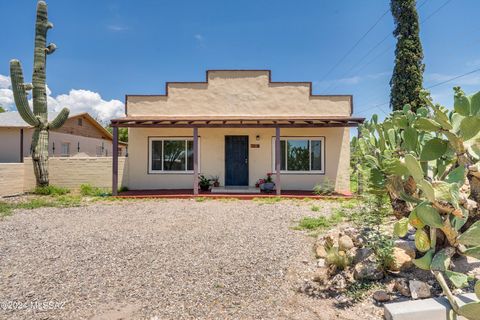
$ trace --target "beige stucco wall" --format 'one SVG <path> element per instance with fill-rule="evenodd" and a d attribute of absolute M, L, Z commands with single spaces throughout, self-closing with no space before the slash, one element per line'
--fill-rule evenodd
<path fill-rule="evenodd" d="M 0 196 L 11 195 L 22 193 L 24 190 L 24 163 L 0 163 Z"/>
<path fill-rule="evenodd" d="M 9 163 L 20 162 L 20 128 L 0 128 L 0 163 Z"/>
<path fill-rule="evenodd" d="M 225 170 L 225 161 L 224 140 L 225 135 L 249 135 L 249 144 L 259 144 L 261 148 L 249 148 L 249 186 L 254 186 L 256 181 L 268 172 L 272 172 L 272 138 L 276 134 L 274 129 L 246 129 L 236 128 L 226 129 L 199 128 L 200 144 L 200 172 L 208 176 L 213 175 L 220 175 L 220 183 L 224 186 Z M 281 130 L 281 136 L 305 136 L 310 137 L 321 136 L 325 137 L 325 174 L 301 174 L 283 173 L 281 179 L 283 190 L 311 190 L 313 186 L 327 177 L 334 182 L 336 191 L 344 192 L 349 190 L 349 128 L 307 128 L 303 129 L 291 128 Z M 193 185 L 193 174 L 189 173 L 174 174 L 166 173 L 148 173 L 148 137 L 162 137 L 175 136 L 179 137 L 192 136 L 192 129 L 163 129 L 129 128 L 128 188 L 133 190 L 144 189 L 191 189 Z M 260 135 L 260 141 L 256 141 L 256 135 Z"/>
<path fill-rule="evenodd" d="M 208 83 L 169 83 L 167 96 L 128 96 L 127 103 L 127 116 L 153 116 L 157 115 L 176 116 L 279 116 L 349 116 L 351 112 L 351 96 L 310 96 L 310 83 L 306 82 L 302 83 L 269 83 L 269 71 L 209 71 L 208 76 Z"/>

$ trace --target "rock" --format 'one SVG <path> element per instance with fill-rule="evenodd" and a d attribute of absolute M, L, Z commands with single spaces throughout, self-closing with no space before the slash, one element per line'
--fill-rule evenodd
<path fill-rule="evenodd" d="M 348 236 L 352 239 L 354 239 L 357 235 L 358 237 L 359 232 L 356 228 L 350 227 L 343 229 L 343 233 Z"/>
<path fill-rule="evenodd" d="M 414 241 L 406 240 L 398 240 L 394 242 L 394 246 L 397 248 L 403 249 L 412 259 L 414 259 L 416 255 L 416 250 L 415 243 Z"/>
<path fill-rule="evenodd" d="M 393 250 L 393 259 L 389 266 L 388 265 L 389 270 L 394 271 L 403 271 L 412 267 L 413 263 L 413 259 L 409 252 L 403 249 L 404 248 L 394 247 Z"/>
<path fill-rule="evenodd" d="M 360 248 L 356 250 L 355 255 L 353 255 L 353 264 L 357 264 L 364 261 L 368 258 L 373 254 L 373 250 L 369 248 Z M 353 250 L 352 248 L 351 250 Z"/>
<path fill-rule="evenodd" d="M 411 295 L 409 287 L 408 280 L 404 278 L 399 278 L 395 280 L 393 289 L 398 292 L 402 295 L 406 297 L 410 297 Z"/>
<path fill-rule="evenodd" d="M 383 278 L 384 274 L 380 267 L 377 263 L 370 261 L 367 261 L 356 264 L 354 268 L 354 279 L 357 280 L 379 280 Z"/>
<path fill-rule="evenodd" d="M 409 241 L 414 241 L 415 239 L 415 234 L 409 234 L 407 238 Z"/>
<path fill-rule="evenodd" d="M 414 299 L 430 298 L 431 296 L 430 286 L 426 283 L 421 281 L 416 280 L 413 280 L 409 281 L 409 288 L 411 293 L 411 297 Z"/>
<path fill-rule="evenodd" d="M 373 299 L 378 302 L 385 302 L 390 301 L 390 297 L 388 293 L 386 291 L 382 290 L 378 290 L 373 293 Z"/>
<path fill-rule="evenodd" d="M 320 244 L 317 244 L 315 252 L 317 258 L 324 258 L 328 255 L 327 254 L 326 250 L 324 246 Z"/>
<path fill-rule="evenodd" d="M 317 260 L 317 266 L 318 268 L 322 268 L 326 267 L 326 260 L 323 258 L 321 258 Z"/>
<path fill-rule="evenodd" d="M 340 237 L 338 241 L 339 246 L 339 250 L 343 251 L 347 251 L 355 246 L 352 240 L 349 236 L 345 235 L 344 235 Z"/>
<path fill-rule="evenodd" d="M 324 268 L 320 268 L 316 269 L 312 280 L 321 284 L 325 284 L 328 280 L 329 276 L 328 273 L 328 269 Z"/>
<path fill-rule="evenodd" d="M 346 289 L 347 285 L 347 281 L 346 280 L 341 274 L 338 274 L 334 276 L 330 282 L 330 289 L 342 290 Z"/>
<path fill-rule="evenodd" d="M 338 233 L 333 233 L 326 235 L 324 238 L 325 244 L 329 247 L 339 246 L 338 245 L 338 241 L 339 237 Z"/>

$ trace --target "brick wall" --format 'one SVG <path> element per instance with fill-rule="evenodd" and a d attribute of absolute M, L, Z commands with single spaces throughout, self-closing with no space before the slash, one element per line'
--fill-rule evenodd
<path fill-rule="evenodd" d="M 111 188 L 112 174 L 112 157 L 98 157 L 70 158 L 66 157 L 64 158 L 50 158 L 49 161 L 50 184 L 68 188 L 72 190 L 78 189 L 81 184 L 90 184 L 97 187 Z M 10 195 L 32 190 L 35 186 L 35 179 L 32 162 L 31 158 L 25 158 L 25 162 L 12 164 L 0 163 L 0 196 Z M 119 187 L 127 184 L 126 163 L 127 158 L 123 157 L 119 157 Z"/>

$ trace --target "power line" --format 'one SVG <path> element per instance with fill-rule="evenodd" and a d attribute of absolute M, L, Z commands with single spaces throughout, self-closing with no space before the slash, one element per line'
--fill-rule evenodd
<path fill-rule="evenodd" d="M 466 73 L 453 77 L 446 80 L 432 85 L 425 88 L 425 89 L 429 89 L 448 83 L 455 80 L 469 75 L 480 71 L 480 68 L 476 68 L 478 69 L 475 69 Z M 377 104 L 375 105 L 361 111 L 367 111 L 372 109 L 381 107 L 388 104 L 390 102 L 383 102 L 385 103 Z"/>
<path fill-rule="evenodd" d="M 361 42 L 378 24 L 389 11 L 389 9 L 387 9 L 375 22 L 361 37 L 337 62 L 332 68 L 330 68 L 328 72 L 321 78 L 320 83 L 324 80 L 338 67 Z"/>
<path fill-rule="evenodd" d="M 359 66 L 369 55 L 391 36 L 391 33 L 388 33 L 384 38 L 377 43 L 361 58 L 340 77 L 340 79 L 347 77 L 347 75 L 351 74 L 353 70 Z M 366 64 L 361 67 L 357 72 L 364 69 L 364 67 L 370 64 L 383 54 L 388 51 L 391 47 L 388 47 L 387 49 Z M 445 3 L 439 8 L 434 12 L 427 17 L 423 22 L 430 18 L 434 15 L 442 8 L 451 0 L 449 0 Z M 423 7 L 428 1 L 429 0 L 425 0 L 418 6 L 417 10 Z M 324 90 L 326 91 L 333 85 L 331 84 Z"/>

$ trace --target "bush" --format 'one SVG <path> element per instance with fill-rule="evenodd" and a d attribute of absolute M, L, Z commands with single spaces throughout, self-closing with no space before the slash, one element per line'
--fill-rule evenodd
<path fill-rule="evenodd" d="M 64 195 L 70 192 L 70 190 L 66 188 L 50 185 L 48 186 L 40 187 L 36 187 L 33 192 L 34 194 L 41 195 Z"/>
<path fill-rule="evenodd" d="M 334 192 L 334 185 L 332 181 L 330 179 L 326 178 L 320 183 L 315 185 L 313 190 L 314 194 L 319 195 L 332 195 Z"/>
<path fill-rule="evenodd" d="M 111 192 L 109 192 L 105 189 L 103 188 L 95 187 L 89 184 L 82 184 L 80 187 L 80 192 L 82 196 L 94 196 L 101 197 L 110 196 L 111 194 Z"/>

